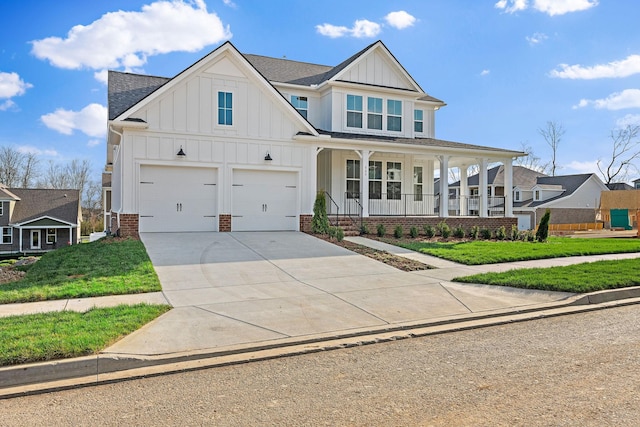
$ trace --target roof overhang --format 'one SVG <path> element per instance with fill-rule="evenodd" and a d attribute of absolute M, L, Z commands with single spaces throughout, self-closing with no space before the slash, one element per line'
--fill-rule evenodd
<path fill-rule="evenodd" d="M 46 215 L 18 223 L 8 224 L 15 227 L 26 228 L 60 228 L 77 227 L 78 225 L 61 219 Z M 46 221 L 49 220 L 58 224 L 47 224 L 39 225 L 33 223 L 40 221 Z"/>

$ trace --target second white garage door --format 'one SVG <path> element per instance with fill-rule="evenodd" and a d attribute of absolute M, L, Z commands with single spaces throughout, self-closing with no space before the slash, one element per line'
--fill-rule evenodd
<path fill-rule="evenodd" d="M 296 230 L 298 222 L 297 211 L 298 190 L 297 186 L 298 176 L 295 172 L 235 170 L 233 174 L 232 205 L 232 231 L 275 231 Z"/>

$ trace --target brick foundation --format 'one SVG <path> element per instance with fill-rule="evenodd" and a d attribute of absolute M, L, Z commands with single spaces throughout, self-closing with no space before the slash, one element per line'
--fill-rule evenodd
<path fill-rule="evenodd" d="M 219 232 L 230 232 L 231 230 L 231 215 L 229 214 L 220 214 L 219 217 Z"/>
<path fill-rule="evenodd" d="M 314 215 L 302 215 L 302 213 L 299 217 L 299 221 L 300 231 L 303 232 L 307 233 L 311 233 L 312 220 L 313 216 Z"/>
<path fill-rule="evenodd" d="M 450 217 L 446 218 L 436 217 L 388 217 L 377 216 L 371 217 L 363 218 L 363 224 L 367 226 L 370 233 L 376 233 L 377 225 L 382 224 L 385 226 L 387 235 L 393 234 L 395 227 L 401 225 L 405 234 L 408 234 L 411 227 L 414 226 L 418 228 L 421 234 L 424 225 L 431 225 L 434 227 L 443 220 L 452 228 L 460 226 L 467 230 L 474 226 L 482 228 L 487 228 L 493 232 L 500 227 L 504 226 L 508 233 L 511 229 L 512 225 L 517 225 L 517 218 L 497 217 L 479 218 L 481 217 Z"/>
<path fill-rule="evenodd" d="M 139 238 L 138 232 L 139 230 L 139 218 L 138 214 L 120 214 L 120 227 L 117 233 L 122 237 L 130 237 Z"/>

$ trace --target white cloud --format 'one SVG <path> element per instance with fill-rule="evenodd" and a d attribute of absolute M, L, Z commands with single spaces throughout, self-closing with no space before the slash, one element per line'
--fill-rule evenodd
<path fill-rule="evenodd" d="M 597 164 L 598 160 L 588 161 L 575 161 L 575 160 L 563 166 L 563 169 L 569 174 L 574 174 L 597 173 L 598 171 Z"/>
<path fill-rule="evenodd" d="M 640 55 L 631 55 L 622 60 L 591 66 L 560 64 L 559 68 L 550 72 L 551 77 L 574 79 L 587 79 L 610 78 L 621 78 L 640 73 Z"/>
<path fill-rule="evenodd" d="M 66 38 L 50 37 L 32 42 L 32 53 L 40 59 L 47 60 L 55 67 L 70 69 L 89 69 L 98 70 L 122 68 L 126 70 L 146 64 L 148 57 L 177 51 L 194 52 L 232 36 L 229 30 L 215 13 L 208 13 L 203 0 L 161 0 L 142 7 L 141 11 L 120 11 L 107 13 L 89 25 L 77 25 L 70 29 Z"/>
<path fill-rule="evenodd" d="M 581 11 L 589 9 L 598 5 L 599 0 L 514 0 L 500 0 L 493 6 L 503 10 L 507 13 L 513 13 L 525 10 L 530 7 L 537 11 L 545 13 L 550 16 L 561 15 L 568 13 Z"/>
<path fill-rule="evenodd" d="M 74 130 L 78 130 L 91 137 L 103 137 L 106 131 L 107 113 L 107 108 L 99 104 L 92 103 L 79 111 L 74 111 L 62 109 L 58 109 L 54 112 L 41 116 L 41 120 L 47 127 L 65 135 L 72 135 Z"/>
<path fill-rule="evenodd" d="M 626 89 L 621 92 L 617 92 L 610 95 L 606 98 L 593 100 L 582 99 L 577 105 L 573 106 L 574 109 L 580 108 L 592 105 L 594 108 L 598 109 L 617 110 L 629 108 L 640 108 L 640 89 Z"/>
<path fill-rule="evenodd" d="M 537 32 L 530 36 L 525 37 L 529 44 L 533 46 L 542 42 L 548 38 L 547 34 Z"/>
<path fill-rule="evenodd" d="M 92 139 L 87 142 L 87 147 L 91 147 L 89 148 L 95 147 L 101 145 L 102 141 L 100 140 Z"/>
<path fill-rule="evenodd" d="M 234 8 L 238 7 L 237 6 L 237 4 L 231 0 L 223 0 L 223 2 L 226 6 Z"/>
<path fill-rule="evenodd" d="M 640 114 L 628 114 L 621 118 L 616 121 L 616 127 L 622 129 L 627 127 L 628 126 L 640 126 Z"/>
<path fill-rule="evenodd" d="M 486 69 L 485 69 L 481 71 L 480 76 L 485 76 L 489 74 L 490 74 L 490 70 Z"/>
<path fill-rule="evenodd" d="M 47 149 L 43 150 L 33 146 L 26 145 L 17 147 L 17 151 L 21 153 L 29 154 L 33 154 L 43 156 L 56 157 L 60 155 L 56 150 L 52 149 Z"/>
<path fill-rule="evenodd" d="M 386 22 L 391 26 L 398 29 L 403 29 L 408 27 L 413 26 L 416 21 L 416 18 L 405 11 L 395 11 L 397 12 L 392 12 L 386 15 L 385 18 Z"/>
<path fill-rule="evenodd" d="M 336 26 L 326 23 L 321 25 L 317 25 L 316 28 L 317 32 L 325 36 L 332 38 L 337 38 L 345 36 L 350 36 L 358 38 L 370 37 L 374 37 L 381 32 L 381 26 L 377 23 L 366 20 L 356 20 L 352 28 L 348 28 L 343 26 Z"/>
<path fill-rule="evenodd" d="M 4 72 L 0 72 L 0 111 L 5 111 L 15 106 L 15 102 L 11 98 L 22 95 L 29 89 L 34 86 L 29 83 L 24 82 L 17 73 L 13 72 L 9 73 Z"/>

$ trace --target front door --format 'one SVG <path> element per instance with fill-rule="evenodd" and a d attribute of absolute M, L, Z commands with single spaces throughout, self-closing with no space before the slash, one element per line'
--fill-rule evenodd
<path fill-rule="evenodd" d="M 41 245 L 40 241 L 41 234 L 40 230 L 31 230 L 31 249 L 40 249 Z"/>

